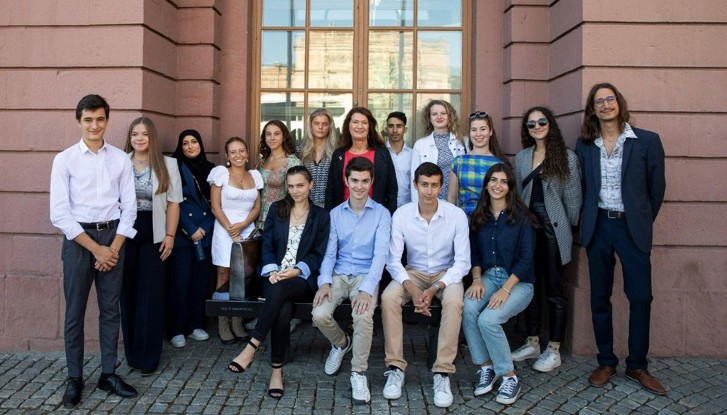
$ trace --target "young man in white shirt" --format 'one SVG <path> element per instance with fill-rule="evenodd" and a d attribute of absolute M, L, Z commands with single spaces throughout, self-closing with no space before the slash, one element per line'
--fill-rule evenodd
<path fill-rule="evenodd" d="M 76 118 L 82 133 L 81 141 L 57 155 L 53 163 L 50 188 L 50 218 L 52 223 L 64 233 L 62 255 L 64 278 L 65 317 L 64 334 L 68 376 L 62 403 L 65 408 L 72 409 L 79 404 L 83 388 L 84 326 L 85 313 L 91 286 L 95 283 L 99 309 L 99 337 L 101 352 L 101 373 L 97 388 L 122 397 L 134 397 L 138 395 L 136 390 L 115 374 L 120 321 L 119 298 L 121 292 L 123 271 L 123 257 L 120 253 L 126 238 L 133 238 L 136 233 L 133 227 L 136 216 L 136 198 L 131 161 L 125 153 L 105 142 L 104 137 L 110 110 L 106 101 L 98 95 L 87 95 L 80 100 L 76 109 Z"/>
<path fill-rule="evenodd" d="M 344 355 L 352 349 L 351 374 L 352 396 L 354 403 L 363 404 L 370 402 L 370 394 L 365 374 L 373 335 L 373 314 L 377 302 L 378 286 L 386 260 L 390 235 L 391 217 L 387 208 L 369 198 L 369 191 L 373 183 L 374 166 L 366 157 L 354 157 L 345 169 L 345 182 L 350 190 L 350 198 L 330 212 L 331 220 L 329 240 L 318 278 L 319 289 L 314 298 L 312 316 L 314 323 L 333 345 L 325 366 L 325 374 L 334 375 L 339 371 Z M 353 325 L 353 339 L 343 331 L 333 317 L 335 310 L 348 297 L 351 302 Z"/>
<path fill-rule="evenodd" d="M 449 202 L 436 198 L 443 181 L 443 173 L 435 163 L 425 162 L 418 166 L 414 174 L 414 185 L 419 201 L 409 203 L 399 208 L 392 217 L 391 241 L 387 267 L 393 279 L 382 294 L 381 305 L 385 339 L 385 363 L 389 370 L 385 374 L 388 378 L 383 393 L 386 399 L 396 399 L 400 397 L 407 363 L 403 355 L 403 339 L 402 306 L 411 299 L 415 307 L 415 312 L 430 316 L 429 307 L 435 295 L 442 303 L 442 314 L 437 349 L 437 358 L 432 368 L 434 374 L 434 404 L 440 407 L 449 407 L 453 400 L 448 375 L 455 372 L 454 361 L 456 357 L 461 323 L 464 291 L 462 279 L 471 269 L 468 220 L 464 211 Z M 405 269 L 401 262 L 403 249 L 406 247 L 408 264 Z"/>
<path fill-rule="evenodd" d="M 403 112 L 395 111 L 388 115 L 386 123 L 386 130 L 388 137 L 386 145 L 389 150 L 394 166 L 396 173 L 398 187 L 397 200 L 397 208 L 402 206 L 407 203 L 411 202 L 411 188 L 410 184 L 411 174 L 411 165 L 412 149 L 406 143 L 404 139 L 407 131 L 407 117 Z"/>

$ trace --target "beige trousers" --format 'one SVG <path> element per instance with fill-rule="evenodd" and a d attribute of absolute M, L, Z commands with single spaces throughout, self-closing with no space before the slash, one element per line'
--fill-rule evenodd
<path fill-rule="evenodd" d="M 341 348 L 346 346 L 346 335 L 335 320 L 333 316 L 335 310 L 347 297 L 352 301 L 358 294 L 358 288 L 366 276 L 364 273 L 355 277 L 333 274 L 331 287 L 332 301 L 325 299 L 321 305 L 312 309 L 312 322 L 332 344 Z M 352 311 L 353 322 L 352 355 L 352 371 L 364 373 L 367 369 L 373 333 L 373 317 L 378 295 L 374 295 L 368 310 L 362 314 L 357 314 Z M 378 294 L 378 286 L 374 292 Z"/>
<path fill-rule="evenodd" d="M 436 296 L 442 302 L 442 314 L 437 347 L 437 358 L 432 368 L 432 372 L 449 373 L 455 373 L 454 363 L 458 350 L 459 333 L 462 319 L 463 299 L 464 291 L 462 283 L 457 283 L 448 286 Z M 381 299 L 382 318 L 385 340 L 385 364 L 388 368 L 391 364 L 405 371 L 407 363 L 403 355 L 403 335 L 402 306 L 411 300 L 411 296 L 402 285 L 395 281 L 391 281 L 382 294 Z M 412 282 L 421 290 L 429 288 L 434 282 L 439 281 L 446 271 L 430 275 L 407 267 L 408 274 Z"/>

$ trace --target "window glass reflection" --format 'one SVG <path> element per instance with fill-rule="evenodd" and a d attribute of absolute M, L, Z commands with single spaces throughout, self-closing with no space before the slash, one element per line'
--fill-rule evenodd
<path fill-rule="evenodd" d="M 417 52 L 417 87 L 423 89 L 460 89 L 462 84 L 462 32 L 431 32 L 419 31 L 418 35 Z"/>
<path fill-rule="evenodd" d="M 263 27 L 301 27 L 305 26 L 305 16 L 306 12 L 305 8 L 306 0 L 263 0 Z"/>
<path fill-rule="evenodd" d="M 353 27 L 353 0 L 310 0 L 310 27 Z"/>
<path fill-rule="evenodd" d="M 390 26 L 409 27 L 413 25 L 414 19 L 414 15 L 413 11 L 414 5 L 414 0 L 370 0 L 369 5 L 369 22 L 370 26 L 375 27 Z"/>
<path fill-rule="evenodd" d="M 309 69 L 308 88 L 334 89 L 353 89 L 353 32 L 331 31 L 310 31 Z"/>
<path fill-rule="evenodd" d="M 455 1 L 431 0 L 418 0 L 417 24 L 421 27 L 462 27 L 462 1 Z"/>
<path fill-rule="evenodd" d="M 262 38 L 261 63 L 261 88 L 304 88 L 305 59 L 305 31 L 263 31 Z"/>
<path fill-rule="evenodd" d="M 412 89 L 413 67 L 413 33 L 398 31 L 371 31 L 369 35 L 369 47 L 368 64 L 369 88 L 380 89 L 386 88 L 391 89 Z"/>
<path fill-rule="evenodd" d="M 302 93 L 278 92 L 264 92 L 260 94 L 261 109 L 260 132 L 268 121 L 275 119 L 283 121 L 293 134 L 293 138 L 297 140 L 302 137 L 305 117 L 304 110 L 304 98 Z"/>

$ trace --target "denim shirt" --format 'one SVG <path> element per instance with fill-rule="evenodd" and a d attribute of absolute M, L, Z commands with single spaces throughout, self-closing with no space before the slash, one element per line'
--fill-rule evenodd
<path fill-rule="evenodd" d="M 534 253 L 536 237 L 535 229 L 528 218 L 522 215 L 517 223 L 508 224 L 508 215 L 503 211 L 496 220 L 491 218 L 470 235 L 472 262 L 472 267 L 478 266 L 482 268 L 483 273 L 488 269 L 494 267 L 504 268 L 509 275 L 513 274 L 517 276 L 521 282 L 535 283 L 534 266 Z"/>

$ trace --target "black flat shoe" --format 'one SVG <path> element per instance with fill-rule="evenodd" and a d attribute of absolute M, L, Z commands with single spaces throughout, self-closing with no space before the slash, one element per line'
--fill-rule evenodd
<path fill-rule="evenodd" d="M 109 393 L 125 398 L 132 398 L 138 396 L 138 393 L 135 388 L 124 382 L 117 374 L 106 375 L 102 374 L 98 382 L 98 388 Z"/>
<path fill-rule="evenodd" d="M 157 369 L 141 369 L 140 372 L 142 377 L 147 377 L 152 376 L 158 374 Z"/>
<path fill-rule="evenodd" d="M 256 351 L 258 350 L 258 346 L 253 343 L 252 343 L 251 339 L 246 343 L 249 344 L 255 351 L 247 366 L 243 368 L 242 366 L 233 360 L 228 365 L 228 370 L 234 373 L 242 373 L 247 369 L 248 369 L 254 360 Z"/>
<path fill-rule="evenodd" d="M 284 393 L 284 389 L 280 388 L 269 388 L 268 391 L 268 395 L 273 398 L 277 400 L 279 400 L 282 398 Z M 283 364 L 273 364 L 271 365 L 273 369 L 279 369 L 283 367 Z"/>
<path fill-rule="evenodd" d="M 62 399 L 62 403 L 65 409 L 72 409 L 76 407 L 80 402 L 81 398 L 81 394 L 84 386 L 82 378 L 68 378 L 66 382 L 66 389 Z"/>

